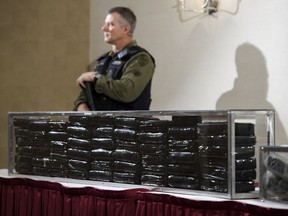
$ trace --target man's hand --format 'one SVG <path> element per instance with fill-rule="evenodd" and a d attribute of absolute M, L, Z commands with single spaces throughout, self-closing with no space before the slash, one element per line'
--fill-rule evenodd
<path fill-rule="evenodd" d="M 78 80 L 77 78 L 76 82 L 79 87 L 85 88 L 85 86 L 84 82 L 87 81 L 94 81 L 96 73 L 94 72 L 86 72 L 84 73 L 78 77 Z"/>

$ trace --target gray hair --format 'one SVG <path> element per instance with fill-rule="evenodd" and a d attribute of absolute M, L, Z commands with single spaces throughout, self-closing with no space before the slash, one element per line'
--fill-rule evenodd
<path fill-rule="evenodd" d="M 136 26 L 136 17 L 134 13 L 131 9 L 124 7 L 113 7 L 115 8 L 111 8 L 108 12 L 108 14 L 117 13 L 121 16 L 122 20 L 122 23 L 120 24 L 124 25 L 129 24 L 131 27 L 130 33 L 133 34 L 134 31 Z"/>

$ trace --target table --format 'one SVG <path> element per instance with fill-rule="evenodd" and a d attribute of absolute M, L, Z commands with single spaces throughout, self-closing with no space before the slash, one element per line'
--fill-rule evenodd
<path fill-rule="evenodd" d="M 274 202 L 267 201 L 263 202 L 257 199 L 241 200 L 230 200 L 212 197 L 197 195 L 188 195 L 174 194 L 154 191 L 148 188 L 137 185 L 112 184 L 107 186 L 100 183 L 94 182 L 83 184 L 67 179 L 63 181 L 57 178 L 52 178 L 37 176 L 8 176 L 8 170 L 4 169 L 0 171 L 0 216 L 7 216 L 11 215 L 19 216 L 24 216 L 28 215 L 37 216 L 50 215 L 56 216 L 61 215 L 68 216 L 90 216 L 94 215 L 105 216 L 171 216 L 197 216 L 201 215 L 205 216 L 224 215 L 242 215 L 257 216 L 274 215 L 283 216 L 288 215 L 288 205 Z"/>

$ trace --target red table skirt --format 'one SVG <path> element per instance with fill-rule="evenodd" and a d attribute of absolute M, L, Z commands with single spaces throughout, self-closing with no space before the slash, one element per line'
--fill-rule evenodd
<path fill-rule="evenodd" d="M 144 189 L 131 189 L 118 191 L 98 189 L 93 187 L 88 187 L 74 188 L 66 187 L 59 183 L 22 178 L 0 178 L 0 215 L 3 216 L 49 216 L 56 216 L 60 215 L 67 216 L 115 216 L 176 216 L 220 216 L 224 215 L 235 216 L 263 216 L 270 215 L 283 216 L 288 215 L 288 210 L 267 208 L 229 200 L 225 201 L 200 201 L 182 198 L 164 194 L 156 194 Z"/>
<path fill-rule="evenodd" d="M 137 208 L 136 215 L 139 216 L 191 216 L 259 216 L 264 216 L 268 215 L 275 216 L 281 216 L 288 215 L 288 210 L 280 209 L 275 209 L 262 207 L 229 200 L 225 201 L 201 201 L 182 198 L 164 194 L 139 193 L 137 197 Z"/>

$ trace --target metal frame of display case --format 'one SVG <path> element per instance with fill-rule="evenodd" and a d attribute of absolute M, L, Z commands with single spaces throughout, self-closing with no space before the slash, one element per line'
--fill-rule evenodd
<path fill-rule="evenodd" d="M 30 118 L 34 119 L 45 118 L 57 118 L 62 119 L 67 118 L 72 115 L 77 116 L 111 115 L 112 116 L 132 116 L 142 117 L 153 116 L 170 118 L 172 116 L 201 116 L 206 121 L 227 121 L 228 143 L 228 193 L 213 192 L 201 190 L 197 190 L 155 186 L 134 185 L 111 182 L 106 182 L 87 180 L 81 180 L 65 178 L 43 177 L 45 179 L 57 180 L 64 182 L 74 182 L 86 184 L 101 185 L 130 188 L 148 188 L 154 191 L 173 193 L 205 195 L 231 199 L 258 198 L 259 196 L 259 191 L 257 187 L 255 191 L 244 193 L 236 193 L 235 184 L 235 163 L 232 162 L 235 161 L 235 123 L 239 121 L 242 122 L 254 122 L 257 128 L 261 126 L 263 135 L 258 143 L 258 140 L 256 146 L 275 146 L 275 111 L 270 109 L 258 109 L 256 110 L 202 110 L 192 111 L 188 110 L 166 111 L 102 111 L 80 112 L 8 112 L 8 174 L 14 176 L 24 176 L 16 172 L 15 171 L 15 139 L 13 123 L 14 118 Z M 257 175 L 259 175 L 259 171 L 257 171 Z M 257 169 L 260 167 L 257 164 Z"/>

